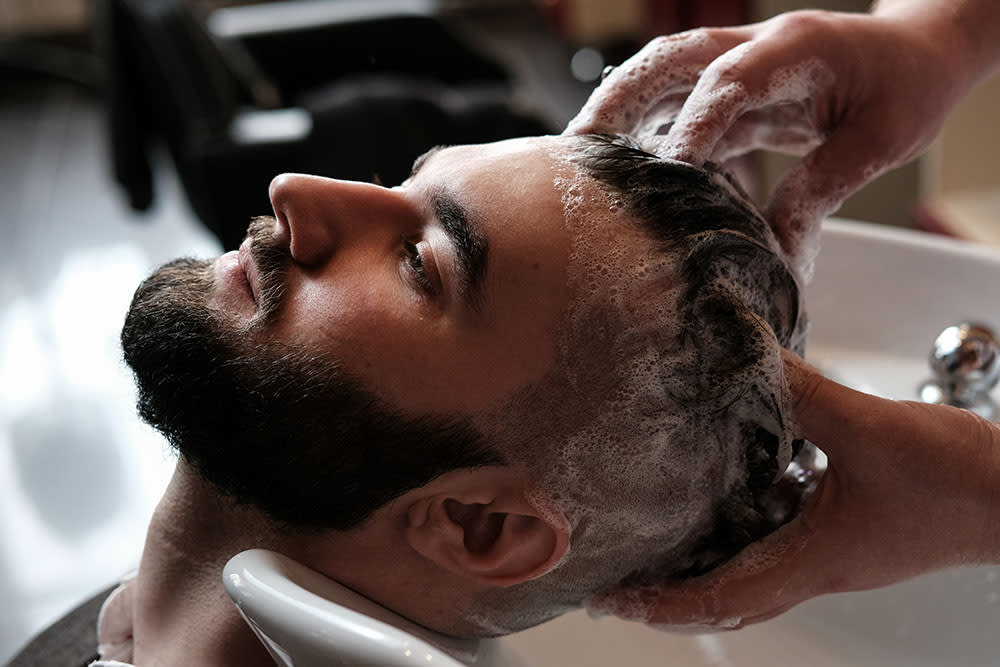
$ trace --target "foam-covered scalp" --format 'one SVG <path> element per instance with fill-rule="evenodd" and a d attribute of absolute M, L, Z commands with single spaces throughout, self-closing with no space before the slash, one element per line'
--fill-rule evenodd
<path fill-rule="evenodd" d="M 623 133 L 642 139 L 644 150 L 664 158 L 678 159 L 702 167 L 710 161 L 721 163 L 760 149 L 798 156 L 808 155 L 828 141 L 828 126 L 821 121 L 824 99 L 835 83 L 835 71 L 822 58 L 812 57 L 789 61 L 762 56 L 760 39 L 728 44 L 702 30 L 656 38 L 605 77 L 563 133 L 570 135 L 592 132 Z M 809 281 L 818 252 L 820 224 L 856 189 L 851 178 L 841 178 L 834 174 L 820 174 L 822 159 L 815 154 L 791 167 L 776 185 L 767 205 L 767 216 L 779 228 L 787 259 L 802 280 Z M 877 162 L 857 166 L 866 183 L 890 165 Z"/>
<path fill-rule="evenodd" d="M 571 553 L 556 571 L 500 597 L 509 603 L 508 614 L 490 613 L 494 631 L 508 631 L 535 623 L 580 603 L 587 594 L 641 573 L 656 578 L 703 573 L 773 527 L 758 501 L 791 460 L 796 442 L 788 411 L 780 348 L 800 347 L 804 326 L 797 283 L 767 225 L 736 186 L 719 173 L 645 153 L 628 138 L 591 135 L 561 139 L 552 152 L 572 248 L 568 279 L 574 297 L 565 315 L 557 369 L 507 411 L 520 425 L 505 448 L 527 464 L 543 492 L 566 514 L 572 525 Z"/>

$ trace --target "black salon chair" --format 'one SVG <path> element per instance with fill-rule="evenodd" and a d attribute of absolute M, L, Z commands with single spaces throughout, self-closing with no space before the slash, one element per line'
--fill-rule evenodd
<path fill-rule="evenodd" d="M 98 0 L 95 15 L 108 84 L 108 112 L 114 173 L 134 209 L 147 210 L 155 198 L 149 150 L 162 141 L 168 150 L 195 213 L 229 250 L 239 245 L 251 216 L 270 213 L 267 185 L 278 172 L 296 171 L 354 180 L 378 179 L 389 186 L 404 180 L 415 156 L 436 144 L 473 143 L 559 131 L 555 124 L 515 104 L 510 73 L 425 3 L 390 0 L 302 0 L 208 11 L 191 0 Z"/>

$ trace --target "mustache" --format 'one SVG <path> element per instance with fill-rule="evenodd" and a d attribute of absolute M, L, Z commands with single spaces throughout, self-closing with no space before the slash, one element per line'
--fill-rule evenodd
<path fill-rule="evenodd" d="M 289 247 L 277 233 L 277 222 L 273 216 L 259 216 L 253 218 L 248 228 L 247 235 L 250 239 L 250 255 L 257 269 L 259 284 L 258 304 L 259 316 L 262 325 L 272 322 L 280 315 L 286 289 L 286 278 L 292 259 Z"/>

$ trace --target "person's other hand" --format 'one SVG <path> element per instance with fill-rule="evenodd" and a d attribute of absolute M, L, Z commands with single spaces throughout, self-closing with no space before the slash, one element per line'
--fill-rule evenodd
<path fill-rule="evenodd" d="M 785 250 L 808 272 L 814 253 L 816 226 L 851 194 L 878 175 L 915 157 L 933 139 L 948 111 L 971 84 L 963 34 L 954 23 L 936 16 L 880 16 L 799 10 L 760 23 L 732 28 L 699 29 L 654 40 L 608 75 L 564 133 L 615 132 L 648 135 L 670 129 L 658 142 L 657 154 L 700 165 L 709 160 L 720 163 L 755 149 L 764 148 L 806 156 L 783 176 L 765 212 Z"/>
<path fill-rule="evenodd" d="M 802 435 L 826 452 L 830 460 L 824 478 L 800 515 L 768 537 L 753 544 L 725 564 L 697 578 L 655 586 L 615 589 L 589 601 L 591 609 L 656 624 L 722 630 L 767 620 L 817 595 L 876 588 L 946 567 L 970 564 L 1000 563 L 1000 426 L 958 408 L 878 398 L 842 387 L 787 352 L 785 366 Z"/>

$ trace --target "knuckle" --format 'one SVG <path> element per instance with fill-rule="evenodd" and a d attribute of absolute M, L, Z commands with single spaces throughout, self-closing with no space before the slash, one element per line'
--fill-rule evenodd
<path fill-rule="evenodd" d="M 654 51 L 659 50 L 680 39 L 684 33 L 682 33 L 675 35 L 660 35 L 650 40 L 644 48 L 646 50 L 652 50 Z"/>
<path fill-rule="evenodd" d="M 716 58 L 706 67 L 702 76 L 703 85 L 707 85 L 718 94 L 725 90 L 730 96 L 745 96 L 749 93 L 759 93 L 771 71 L 762 71 L 759 54 L 765 46 L 759 42 L 748 41 L 732 48 Z"/>
<path fill-rule="evenodd" d="M 651 57 L 655 58 L 664 53 L 671 53 L 674 49 L 683 48 L 684 43 L 689 41 L 698 31 L 685 31 L 687 32 L 676 33 L 668 35 L 660 35 L 653 38 L 634 55 L 633 58 L 646 57 Z"/>
<path fill-rule="evenodd" d="M 670 45 L 694 39 L 701 39 L 711 31 L 706 28 L 694 28 L 685 31 L 664 35 L 660 35 L 654 38 L 649 42 L 648 46 L 653 46 L 661 48 Z"/>
<path fill-rule="evenodd" d="M 984 464 L 988 464 L 991 458 L 995 460 L 1000 460 L 1000 424 L 986 420 L 967 410 L 962 410 L 964 422 L 962 434 L 967 441 L 971 443 L 975 451 L 983 454 Z"/>
<path fill-rule="evenodd" d="M 784 13 L 773 18 L 769 27 L 771 31 L 784 35 L 805 35 L 825 32 L 829 29 L 836 15 L 835 13 L 827 10 L 813 9 L 806 9 L 798 11 Z"/>

